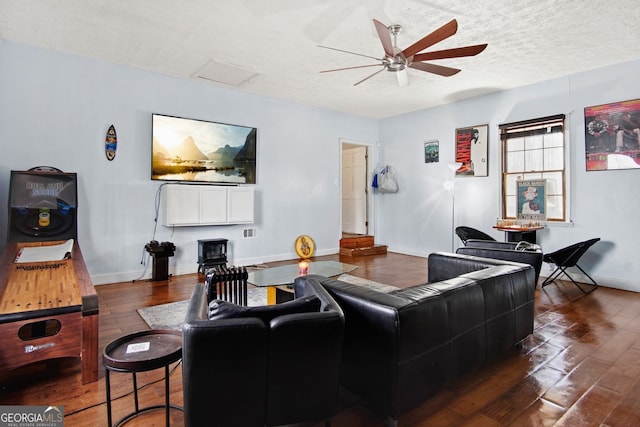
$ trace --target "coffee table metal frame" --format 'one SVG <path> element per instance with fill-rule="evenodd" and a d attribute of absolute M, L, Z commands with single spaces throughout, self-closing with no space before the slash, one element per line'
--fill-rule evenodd
<path fill-rule="evenodd" d="M 170 426 L 170 408 L 184 410 L 179 406 L 170 404 L 169 377 L 169 364 L 179 361 L 182 356 L 182 337 L 180 331 L 168 330 L 147 330 L 123 336 L 106 345 L 103 356 L 103 361 L 105 368 L 105 383 L 107 402 L 108 425 L 117 427 L 137 416 L 150 411 L 164 408 L 166 412 L 166 426 Z M 132 373 L 134 394 L 135 411 L 123 417 L 113 425 L 112 420 L 112 415 L 110 381 L 110 371 Z M 136 372 L 155 370 L 163 367 L 165 371 L 165 404 L 151 406 L 140 409 L 139 404 Z M 147 357 L 148 351 L 127 353 L 126 350 L 130 344 L 138 344 L 148 342 L 155 347 L 151 357 Z"/>

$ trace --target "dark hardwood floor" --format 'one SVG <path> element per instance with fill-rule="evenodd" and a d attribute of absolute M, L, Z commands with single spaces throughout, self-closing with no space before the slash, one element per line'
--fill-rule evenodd
<path fill-rule="evenodd" d="M 640 294 L 604 288 L 585 296 L 571 282 L 561 282 L 536 291 L 536 312 L 535 331 L 524 344 L 473 374 L 468 375 L 400 418 L 399 426 L 598 426 L 623 426 L 640 425 Z M 98 426 L 107 424 L 103 367 L 98 381 L 84 386 L 81 382 L 79 359 L 62 359 L 33 365 L 15 371 L 0 387 L 0 405 L 64 405 L 66 426 Z M 97 286 L 100 308 L 100 354 L 108 343 L 121 335 L 149 328 L 136 312 L 137 308 L 188 299 L 194 284 L 202 278 L 193 273 L 160 282 L 140 281 Z M 415 285 L 426 282 L 426 258 L 389 254 L 350 258 L 335 255 L 316 258 L 338 260 L 360 266 L 350 274 L 400 287 Z M 332 419 L 333 427 L 383 426 L 384 419 L 374 414 L 346 392 L 341 392 L 340 411 Z M 142 407 L 163 402 L 164 396 L 163 369 L 139 374 L 140 402 Z M 112 377 L 112 397 L 125 396 L 114 401 L 114 420 L 133 410 L 130 374 L 113 373 Z M 182 405 L 181 366 L 175 363 L 171 375 L 171 402 Z M 136 426 L 164 425 L 163 411 L 154 411 L 131 421 L 125 425 Z M 182 412 L 172 411 L 172 425 L 183 426 Z M 212 405 L 212 426 L 215 419 L 215 411 Z M 312 422 L 305 427 L 322 426 Z M 277 266 L 286 262 L 269 263 Z"/>

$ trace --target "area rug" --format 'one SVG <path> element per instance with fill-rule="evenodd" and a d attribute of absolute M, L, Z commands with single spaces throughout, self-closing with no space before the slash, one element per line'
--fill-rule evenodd
<path fill-rule="evenodd" d="M 185 317 L 189 300 L 187 300 L 136 309 L 138 313 L 151 329 L 169 329 L 180 330 Z M 261 288 L 249 287 L 247 291 L 248 306 L 257 306 L 266 304 L 266 288 Z"/>
<path fill-rule="evenodd" d="M 187 300 L 136 309 L 138 313 L 151 329 L 169 329 L 180 330 L 184 320 L 189 300 Z"/>
<path fill-rule="evenodd" d="M 137 309 L 138 313 L 151 329 L 167 329 L 180 330 L 184 320 L 188 304 L 188 300 L 175 302 Z M 347 274 L 343 274 L 336 279 L 352 284 L 365 287 L 387 293 L 399 289 L 396 287 L 376 282 Z M 266 288 L 260 288 L 250 287 L 248 290 L 248 306 L 257 306 L 266 304 Z"/>

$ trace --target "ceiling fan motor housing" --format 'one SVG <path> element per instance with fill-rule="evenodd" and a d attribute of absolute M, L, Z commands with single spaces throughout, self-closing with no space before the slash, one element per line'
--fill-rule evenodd
<path fill-rule="evenodd" d="M 385 67 L 388 71 L 392 72 L 396 72 L 404 70 L 407 66 L 407 60 L 402 52 L 398 52 L 395 57 L 386 57 Z"/>

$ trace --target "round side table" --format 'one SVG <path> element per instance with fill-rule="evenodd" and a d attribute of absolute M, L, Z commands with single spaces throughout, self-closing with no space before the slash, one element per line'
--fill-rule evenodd
<path fill-rule="evenodd" d="M 115 425 L 116 427 L 145 412 L 157 409 L 164 408 L 166 412 L 166 427 L 170 424 L 169 420 L 170 408 L 183 410 L 182 406 L 170 405 L 169 380 L 169 365 L 181 359 L 182 355 L 182 336 L 180 331 L 168 330 L 149 330 L 123 336 L 113 341 L 104 348 L 103 361 L 105 369 L 105 381 L 107 401 L 108 425 L 112 426 L 112 418 L 110 376 L 110 371 L 132 373 L 135 405 L 135 411 L 119 420 Z M 136 373 L 165 367 L 165 404 L 152 406 L 140 409 L 139 405 Z"/>

